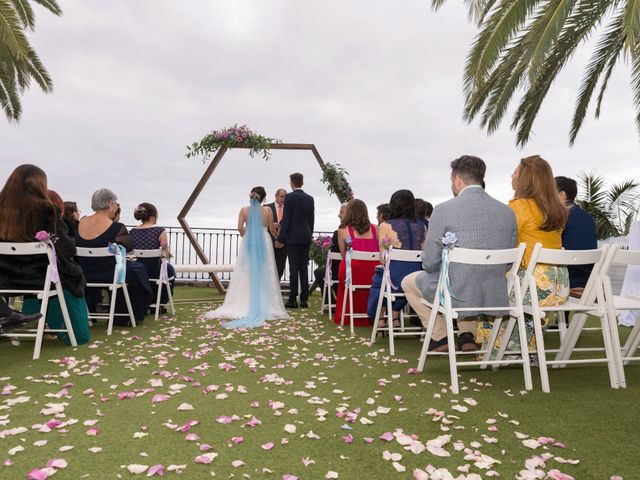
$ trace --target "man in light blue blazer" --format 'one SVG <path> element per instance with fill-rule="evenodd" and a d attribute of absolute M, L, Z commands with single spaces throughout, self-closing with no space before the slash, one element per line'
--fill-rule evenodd
<path fill-rule="evenodd" d="M 513 211 L 507 206 L 488 195 L 482 187 L 487 166 L 479 157 L 463 156 L 451 162 L 451 181 L 454 198 L 436 206 L 430 219 L 429 228 L 422 255 L 423 271 L 413 273 L 405 277 L 401 284 L 408 301 L 426 328 L 431 311 L 421 300 L 433 302 L 440 273 L 443 246 L 441 240 L 448 231 L 456 234 L 456 247 L 482 249 L 506 249 L 515 247 L 517 240 L 517 225 Z M 452 291 L 459 300 L 452 299 L 453 307 L 476 306 L 509 306 L 505 266 L 482 266 L 451 264 L 449 272 Z M 459 332 L 458 341 L 461 351 L 476 351 L 475 336 L 479 312 L 465 312 L 468 316 L 457 321 Z M 438 315 L 429 347 L 431 351 L 448 351 L 445 320 Z"/>

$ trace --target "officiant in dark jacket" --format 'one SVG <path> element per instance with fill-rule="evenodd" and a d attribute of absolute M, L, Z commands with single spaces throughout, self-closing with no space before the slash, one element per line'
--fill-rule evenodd
<path fill-rule="evenodd" d="M 272 212 L 273 222 L 276 226 L 276 232 L 278 232 L 283 218 L 285 198 L 287 191 L 283 188 L 279 188 L 275 194 L 275 201 L 266 205 L 266 206 L 270 208 Z M 275 243 L 277 238 L 272 235 L 270 230 L 272 242 L 274 249 L 275 259 L 279 278 L 281 279 L 285 269 L 287 255 L 287 251 L 286 247 L 280 248 L 275 248 Z"/>
<path fill-rule="evenodd" d="M 285 196 L 284 210 L 283 217 L 278 238 L 275 244 L 276 248 L 287 247 L 287 256 L 289 264 L 290 278 L 290 292 L 289 299 L 285 306 L 289 308 L 297 308 L 298 282 L 300 283 L 300 306 L 304 308 L 308 307 L 309 286 L 308 277 L 309 252 L 314 225 L 314 198 L 302 190 L 303 182 L 303 174 L 293 172 L 290 176 L 290 184 L 292 191 Z"/>

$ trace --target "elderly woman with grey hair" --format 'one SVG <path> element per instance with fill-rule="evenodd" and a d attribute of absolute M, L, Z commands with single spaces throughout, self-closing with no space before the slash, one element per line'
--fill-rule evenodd
<path fill-rule="evenodd" d="M 112 221 L 113 216 L 118 207 L 117 196 L 109 189 L 103 188 L 94 192 L 91 203 L 91 208 L 96 213 L 81 218 L 75 233 L 77 247 L 98 248 L 107 247 L 111 242 L 124 246 L 128 252 L 133 249 L 134 245 L 125 226 L 121 223 Z M 148 276 L 146 269 L 143 265 L 128 261 L 126 280 L 136 322 L 142 321 L 150 303 L 152 294 Z M 115 263 L 112 257 L 78 257 L 88 283 L 110 283 L 113 279 Z M 88 288 L 86 295 L 87 304 L 91 312 L 95 312 L 102 295 L 102 289 Z M 116 313 L 127 313 L 127 308 L 123 296 L 120 292 L 116 301 Z M 128 317 L 115 317 L 114 324 L 128 324 Z"/>

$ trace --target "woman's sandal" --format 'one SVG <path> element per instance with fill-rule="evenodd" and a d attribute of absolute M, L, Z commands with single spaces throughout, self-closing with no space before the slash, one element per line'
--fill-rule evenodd
<path fill-rule="evenodd" d="M 386 320 L 382 319 L 381 318 L 378 322 L 378 330 L 376 334 L 376 338 L 385 338 L 388 331 L 384 330 L 380 330 L 382 329 L 386 329 L 387 325 Z"/>

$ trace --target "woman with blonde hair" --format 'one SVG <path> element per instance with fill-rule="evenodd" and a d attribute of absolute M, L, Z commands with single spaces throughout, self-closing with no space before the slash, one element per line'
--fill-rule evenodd
<path fill-rule="evenodd" d="M 512 175 L 512 186 L 514 190 L 514 197 L 509 203 L 510 208 L 514 211 L 518 229 L 518 243 L 526 243 L 526 249 L 519 273 L 520 277 L 524 275 L 536 243 L 541 243 L 543 248 L 552 249 L 562 249 L 562 234 L 568 215 L 567 209 L 559 198 L 553 172 L 548 162 L 539 155 L 523 158 Z M 540 306 L 552 306 L 566 303 L 569 296 L 569 276 L 566 266 L 538 264 L 534 271 L 536 293 Z M 527 318 L 527 332 L 530 352 L 535 352 L 535 341 L 531 319 Z M 491 326 L 486 321 L 479 326 L 479 334 L 486 342 Z M 517 331 L 514 331 L 508 348 L 518 349 L 518 340 Z M 528 289 L 525 299 L 525 304 L 530 302 L 531 289 Z M 537 362 L 536 354 L 530 354 L 533 362 Z"/>
<path fill-rule="evenodd" d="M 378 251 L 378 239 L 376 227 L 370 221 L 367 206 L 362 200 L 352 199 L 348 204 L 338 232 L 338 245 L 343 258 L 340 264 L 338 275 L 339 283 L 334 318 L 335 324 L 340 324 L 342 315 L 342 307 L 345 290 L 344 285 L 346 277 L 346 254 L 347 248 L 351 248 L 355 251 L 368 251 L 373 252 Z M 364 285 L 370 284 L 374 273 L 375 263 L 361 260 L 352 260 L 351 265 L 351 275 L 354 284 Z M 368 290 L 356 290 L 353 295 L 353 305 L 347 304 L 347 309 L 352 309 L 354 314 L 362 314 L 367 312 Z M 370 321 L 366 318 L 357 318 L 353 320 L 355 326 L 370 326 Z"/>

